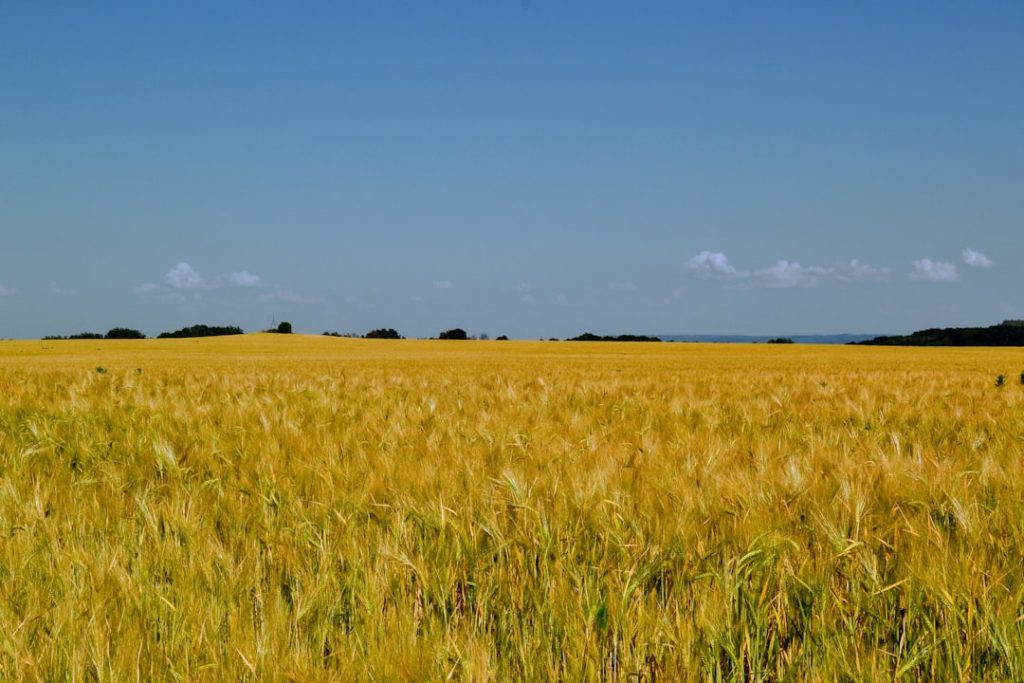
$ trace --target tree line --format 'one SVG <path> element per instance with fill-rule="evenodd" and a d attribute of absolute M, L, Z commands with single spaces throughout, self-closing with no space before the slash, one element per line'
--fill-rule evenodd
<path fill-rule="evenodd" d="M 159 333 L 156 338 L 165 339 L 211 337 L 245 334 L 240 326 L 214 326 L 203 324 L 195 324 L 170 332 Z M 43 337 L 44 340 L 90 340 L 113 339 L 147 339 L 146 335 L 138 330 L 125 327 L 114 327 L 105 334 L 93 332 L 84 332 L 62 336 L 57 335 Z M 602 336 L 587 332 L 575 337 L 569 338 L 565 341 L 645 342 L 661 342 L 660 338 L 652 336 L 625 334 L 614 336 Z M 365 334 L 348 333 L 344 334 L 334 331 L 323 331 L 322 336 L 353 338 L 398 340 L 405 339 L 395 328 L 374 328 Z M 472 337 L 462 328 L 452 328 L 440 332 L 435 339 L 442 340 L 489 340 L 487 333 Z M 263 331 L 267 333 L 290 334 L 294 331 L 290 322 L 283 322 Z M 496 341 L 507 341 L 509 336 L 501 335 L 495 338 Z M 792 341 L 780 339 L 771 343 L 783 343 Z M 556 337 L 548 341 L 559 341 Z"/>
<path fill-rule="evenodd" d="M 93 332 L 83 332 L 66 336 L 54 335 L 43 337 L 43 340 L 89 340 L 112 339 L 145 339 L 146 335 L 137 330 L 129 328 L 117 327 L 109 330 L 106 334 L 102 334 Z"/>
<path fill-rule="evenodd" d="M 987 327 L 941 328 L 933 328 L 916 331 L 909 335 L 901 336 L 884 336 L 855 343 L 861 345 L 910 346 L 1024 346 L 1024 320 L 1006 320 L 999 324 Z"/>

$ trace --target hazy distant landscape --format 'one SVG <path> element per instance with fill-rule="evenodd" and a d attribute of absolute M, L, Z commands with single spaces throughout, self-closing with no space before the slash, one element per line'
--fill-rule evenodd
<path fill-rule="evenodd" d="M 1008 320 L 999 324 L 983 328 L 935 328 L 918 331 L 908 335 L 877 335 L 855 334 L 808 335 L 647 335 L 629 333 L 599 335 L 588 332 L 563 340 L 573 342 L 657 342 L 767 344 L 849 344 L 899 346 L 1024 346 L 1024 321 Z M 158 338 L 193 338 L 245 334 L 244 330 L 235 325 L 219 326 L 196 324 L 175 331 L 159 333 Z M 118 339 L 143 339 L 147 336 L 135 328 L 117 327 L 105 333 L 87 332 L 42 337 L 44 341 Z M 323 332 L 321 336 L 374 339 L 406 339 L 395 328 L 378 328 L 364 334 L 354 333 Z M 460 327 L 439 332 L 436 338 L 440 340 L 490 340 L 488 335 L 471 335 Z M 291 322 L 283 322 L 264 332 L 290 334 L 294 331 Z M 510 339 L 505 335 L 499 335 L 495 340 L 502 341 Z M 553 337 L 547 341 L 559 341 Z"/>
<path fill-rule="evenodd" d="M 773 339 L 780 338 L 791 339 L 794 343 L 803 344 L 846 344 L 868 340 L 880 336 L 876 334 L 830 334 L 790 335 L 656 335 L 665 341 L 684 342 L 717 343 L 765 343 Z"/>

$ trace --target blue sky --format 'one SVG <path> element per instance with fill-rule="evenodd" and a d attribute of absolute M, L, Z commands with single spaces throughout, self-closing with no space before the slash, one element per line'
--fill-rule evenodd
<path fill-rule="evenodd" d="M 428 336 L 450 327 L 525 338 L 598 333 L 730 333 L 899 332 L 937 325 L 989 324 L 1024 313 L 1024 40 L 1024 2 L 603 2 L 417 0 L 412 2 L 266 3 L 1 3 L 0 8 L 0 337 L 32 337 L 129 325 L 151 334 L 199 322 L 257 329 L 286 318 L 304 333 L 394 327 L 409 336 Z"/>

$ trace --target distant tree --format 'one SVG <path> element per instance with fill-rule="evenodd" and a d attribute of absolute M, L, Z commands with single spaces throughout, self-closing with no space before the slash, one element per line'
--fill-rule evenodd
<path fill-rule="evenodd" d="M 901 336 L 884 336 L 856 343 L 867 345 L 926 346 L 1024 346 L 1024 327 L 1019 320 L 1007 320 L 1000 324 L 982 328 L 975 327 L 957 328 L 933 328 L 917 331 L 909 335 Z"/>
<path fill-rule="evenodd" d="M 438 338 L 442 340 L 467 340 L 468 336 L 464 329 L 458 328 L 452 329 L 441 332 Z"/>
<path fill-rule="evenodd" d="M 88 340 L 103 339 L 103 335 L 98 333 L 88 332 L 81 332 L 83 333 L 73 334 L 68 336 L 67 339 L 72 340 Z"/>
<path fill-rule="evenodd" d="M 292 326 L 290 322 L 281 322 L 276 329 L 276 333 L 283 334 L 292 334 Z"/>
<path fill-rule="evenodd" d="M 201 324 L 197 324 L 189 327 L 183 328 L 174 332 L 165 332 L 160 334 L 158 338 L 191 338 L 217 336 L 238 335 L 243 334 L 242 328 L 235 326 L 209 326 Z"/>
<path fill-rule="evenodd" d="M 496 340 L 499 341 L 508 341 L 509 338 L 505 335 L 500 335 L 502 336 L 497 337 Z"/>
<path fill-rule="evenodd" d="M 771 344 L 792 344 L 794 343 L 793 339 L 789 338 L 781 337 L 769 339 L 766 343 Z"/>
<path fill-rule="evenodd" d="M 478 336 L 479 340 L 488 340 L 490 339 L 487 333 L 482 333 Z"/>
<path fill-rule="evenodd" d="M 57 335 L 48 335 L 41 338 L 44 341 L 65 340 L 69 337 Z"/>
<path fill-rule="evenodd" d="M 137 330 L 129 328 L 113 328 L 106 333 L 105 338 L 108 339 L 144 339 L 146 338 L 144 334 Z"/>
<path fill-rule="evenodd" d="M 587 332 L 573 338 L 568 339 L 567 341 L 599 341 L 622 342 L 660 342 L 661 338 L 650 336 L 625 334 L 616 336 L 601 336 Z"/>
<path fill-rule="evenodd" d="M 395 329 L 389 328 L 380 328 L 372 330 L 365 335 L 365 339 L 401 339 L 401 337 Z"/>

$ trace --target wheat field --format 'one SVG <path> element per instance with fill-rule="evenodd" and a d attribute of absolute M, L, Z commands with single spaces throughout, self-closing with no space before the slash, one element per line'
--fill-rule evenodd
<path fill-rule="evenodd" d="M 197 340 L 2 342 L 0 350 L 0 680 L 56 681 L 547 681 L 841 681 L 1024 680 L 1024 353 L 1013 349 L 930 349 L 741 345 L 379 341 L 276 335 Z"/>

